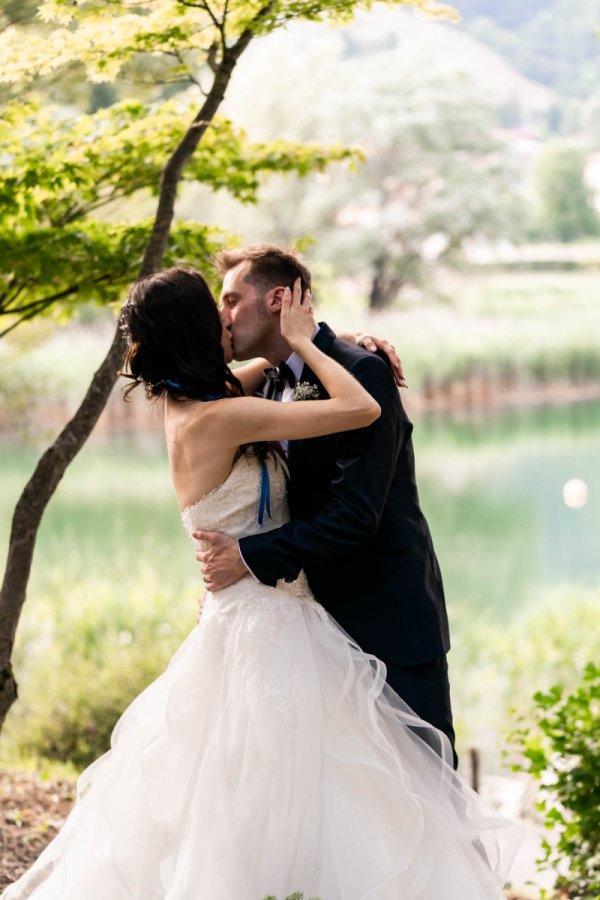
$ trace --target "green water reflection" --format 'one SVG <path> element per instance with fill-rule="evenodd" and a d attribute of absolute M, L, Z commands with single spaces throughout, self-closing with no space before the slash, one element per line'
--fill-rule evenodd
<path fill-rule="evenodd" d="M 590 586 L 600 583 L 600 404 L 584 404 L 570 407 L 520 411 L 463 420 L 415 418 L 415 439 L 421 500 L 429 520 L 442 566 L 451 614 L 460 619 L 468 612 L 502 622 L 535 601 L 546 588 L 565 582 Z M 89 444 L 71 467 L 44 517 L 34 563 L 33 588 L 57 561 L 67 561 L 75 576 L 99 571 L 130 576 L 150 562 L 173 590 L 198 578 L 198 570 L 182 529 L 161 441 L 143 445 L 118 442 Z M 34 463 L 33 449 L 6 445 L 0 446 L 0 540 L 5 547 L 13 505 Z M 588 503 L 581 509 L 569 509 L 563 501 L 562 486 L 570 478 L 581 478 L 589 488 Z"/>
<path fill-rule="evenodd" d="M 596 585 L 600 583 L 600 404 L 584 404 L 566 407 L 504 412 L 493 416 L 453 420 L 419 420 L 414 430 L 422 504 L 429 519 L 445 579 L 451 613 L 462 618 L 468 612 L 497 621 L 506 621 L 558 584 Z M 582 479 L 588 487 L 588 501 L 583 508 L 567 508 L 563 499 L 563 485 L 572 478 Z"/>

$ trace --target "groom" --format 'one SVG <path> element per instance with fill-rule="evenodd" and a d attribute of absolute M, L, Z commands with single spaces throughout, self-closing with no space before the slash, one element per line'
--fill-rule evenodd
<path fill-rule="evenodd" d="M 456 764 L 446 656 L 450 646 L 442 579 L 427 523 L 420 508 L 415 477 L 412 426 L 403 409 L 391 368 L 380 356 L 337 338 L 328 326 L 322 322 L 314 338 L 315 345 L 349 370 L 380 404 L 381 416 L 375 423 L 361 430 L 290 442 L 288 449 L 290 522 L 274 530 L 236 540 L 216 532 L 197 532 L 195 536 L 211 543 L 207 551 L 198 553 L 209 591 L 221 590 L 250 572 L 258 580 L 273 587 L 279 579 L 295 580 L 303 568 L 314 595 L 364 651 L 380 658 L 387 668 L 387 682 L 418 715 L 446 734 L 452 745 Z M 272 245 L 255 245 L 241 250 L 220 252 L 216 261 L 223 279 L 221 306 L 223 321 L 232 333 L 234 358 L 241 360 L 265 357 L 276 366 L 283 356 L 278 382 L 267 395 L 284 402 L 291 399 L 295 381 L 305 393 L 322 398 L 327 396 L 322 384 L 282 340 L 279 323 L 282 287 L 291 286 L 299 276 L 305 289 L 310 287 L 310 274 L 298 257 Z M 283 384 L 282 371 L 289 380 Z"/>

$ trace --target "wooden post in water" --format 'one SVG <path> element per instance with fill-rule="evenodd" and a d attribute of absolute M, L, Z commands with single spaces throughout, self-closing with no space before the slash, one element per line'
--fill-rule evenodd
<path fill-rule="evenodd" d="M 470 783 L 472 790 L 479 794 L 480 784 L 480 752 L 475 748 L 473 747 L 469 749 L 470 773 Z"/>

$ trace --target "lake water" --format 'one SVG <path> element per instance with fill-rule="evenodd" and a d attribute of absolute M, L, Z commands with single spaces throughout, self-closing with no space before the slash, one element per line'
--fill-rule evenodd
<path fill-rule="evenodd" d="M 600 403 L 532 410 L 512 411 L 488 417 L 416 422 L 415 439 L 422 504 L 429 518 L 445 579 L 450 608 L 468 609 L 497 621 L 511 618 L 560 583 L 594 587 L 600 584 Z M 571 503 L 585 501 L 585 506 L 568 506 L 564 497 L 565 485 L 575 479 L 584 483 L 572 485 L 565 499 Z"/>
<path fill-rule="evenodd" d="M 600 403 L 566 407 L 504 412 L 486 418 L 436 419 L 415 418 L 414 436 L 421 501 L 429 521 L 444 576 L 450 610 L 506 621 L 534 601 L 550 587 L 565 583 L 594 586 L 600 584 Z M 116 441 L 107 444 L 89 443 L 69 470 L 48 509 L 41 528 L 34 567 L 34 584 L 59 558 L 70 558 L 76 572 L 125 567 L 134 570 L 149 554 L 154 566 L 160 562 L 164 577 L 174 587 L 197 576 L 197 569 L 181 527 L 161 441 L 134 444 Z M 0 448 L 0 540 L 5 546 L 13 504 L 35 460 L 34 449 L 3 444 Z M 562 488 L 570 479 L 580 479 L 587 487 L 587 503 L 578 509 L 566 506 Z"/>

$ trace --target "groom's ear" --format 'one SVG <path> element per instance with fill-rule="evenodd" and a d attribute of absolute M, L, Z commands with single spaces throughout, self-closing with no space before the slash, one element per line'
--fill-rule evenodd
<path fill-rule="evenodd" d="M 278 286 L 269 291 L 266 297 L 266 306 L 268 311 L 274 314 L 281 313 L 282 301 L 285 288 L 284 286 Z"/>

